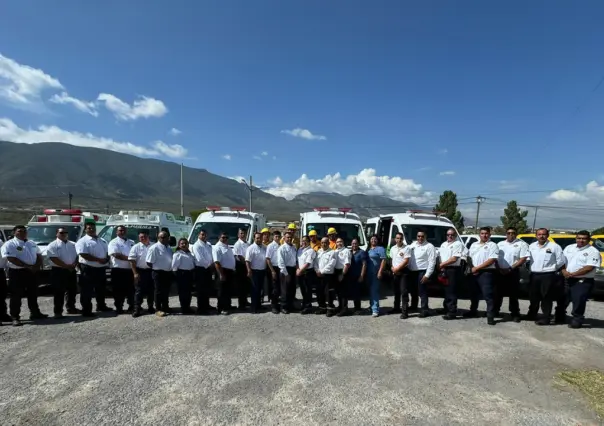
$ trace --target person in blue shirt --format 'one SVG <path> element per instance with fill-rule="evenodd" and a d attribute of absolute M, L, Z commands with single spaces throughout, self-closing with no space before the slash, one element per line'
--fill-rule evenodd
<path fill-rule="evenodd" d="M 378 245 L 378 239 L 376 235 L 373 235 L 370 240 L 370 247 L 367 254 L 369 259 L 367 263 L 367 271 L 369 283 L 370 297 L 372 316 L 374 318 L 379 316 L 380 284 L 386 261 L 386 252 L 384 248 Z"/>
<path fill-rule="evenodd" d="M 354 302 L 354 314 L 358 316 L 361 312 L 361 289 L 366 277 L 368 257 L 367 256 L 367 252 L 360 248 L 360 242 L 358 238 L 354 238 L 351 243 L 352 251 L 351 263 L 347 275 L 348 283 L 348 287 L 350 291 L 350 297 Z"/>

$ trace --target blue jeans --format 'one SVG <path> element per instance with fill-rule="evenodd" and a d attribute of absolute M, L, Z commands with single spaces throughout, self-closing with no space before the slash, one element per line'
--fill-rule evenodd
<path fill-rule="evenodd" d="M 369 278 L 369 284 L 370 300 L 372 313 L 379 313 L 380 289 L 380 281 L 376 275 L 371 275 Z"/>

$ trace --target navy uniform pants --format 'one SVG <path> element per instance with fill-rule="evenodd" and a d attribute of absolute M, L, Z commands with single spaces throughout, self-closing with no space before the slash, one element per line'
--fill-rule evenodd
<path fill-rule="evenodd" d="M 572 304 L 572 309 L 571 314 L 573 318 L 573 322 L 581 324 L 583 323 L 587 300 L 591 294 L 594 284 L 594 278 L 570 278 L 567 280 L 568 286 L 567 295 Z"/>
<path fill-rule="evenodd" d="M 302 308 L 310 308 L 312 305 L 312 292 L 315 285 L 317 279 L 315 270 L 311 268 L 304 271 L 302 275 L 298 277 L 298 282 L 302 296 Z"/>
<path fill-rule="evenodd" d="M 80 301 L 83 313 L 88 313 L 92 312 L 92 299 L 93 295 L 96 295 L 97 310 L 106 307 L 105 297 L 106 279 L 106 268 L 102 267 L 98 267 L 98 268 L 86 265 L 80 265 L 81 270 L 80 281 L 80 286 L 81 290 L 80 297 Z"/>
<path fill-rule="evenodd" d="M 250 280 L 247 275 L 247 268 L 245 262 L 237 261 L 236 266 L 235 290 L 238 298 L 238 304 L 239 308 L 243 308 L 248 305 L 247 296 L 250 286 Z"/>
<path fill-rule="evenodd" d="M 225 276 L 225 280 L 221 281 L 219 277 L 217 281 L 217 285 L 218 311 L 228 311 L 232 308 L 231 303 L 231 289 L 233 285 L 235 277 L 235 271 L 230 269 L 222 268 L 222 270 Z"/>
<path fill-rule="evenodd" d="M 57 267 L 52 267 L 49 275 L 51 286 L 53 290 L 54 308 L 54 314 L 62 314 L 64 306 L 66 306 L 68 312 L 73 312 L 76 308 L 75 304 L 77 291 L 77 275 L 75 269 L 68 269 Z"/>
<path fill-rule="evenodd" d="M 8 293 L 8 287 L 6 279 L 5 270 L 0 268 L 0 317 L 6 316 L 8 315 L 8 311 L 6 302 L 6 298 Z"/>
<path fill-rule="evenodd" d="M 210 308 L 210 295 L 213 282 L 212 281 L 212 268 L 196 267 L 195 270 L 195 282 L 197 301 L 198 310 L 203 311 L 208 311 Z"/>
<path fill-rule="evenodd" d="M 520 286 L 520 275 L 518 269 L 514 269 L 507 274 L 503 274 L 499 272 L 495 275 L 494 311 L 498 314 L 501 309 L 503 304 L 503 298 L 507 295 L 509 298 L 509 310 L 512 316 L 519 316 L 520 314 L 519 300 Z"/>
<path fill-rule="evenodd" d="M 173 276 L 171 271 L 157 270 L 152 270 L 152 278 L 154 283 L 155 289 L 155 296 L 156 310 L 165 312 L 169 312 L 169 297 L 172 280 Z"/>
<path fill-rule="evenodd" d="M 266 274 L 266 269 L 260 270 L 252 270 L 252 274 L 251 281 L 252 285 L 251 292 L 251 301 L 252 309 L 260 309 L 262 302 L 261 298 L 262 290 L 264 285 Z"/>
<path fill-rule="evenodd" d="M 139 277 L 138 281 L 135 285 L 134 304 L 136 309 L 141 309 L 142 304 L 145 297 L 147 300 L 147 305 L 149 310 L 152 310 L 154 306 L 155 293 L 154 288 L 154 283 L 152 277 L 152 269 L 147 269 L 137 268 L 137 272 Z"/>
<path fill-rule="evenodd" d="M 194 270 L 186 270 L 178 269 L 175 273 L 178 292 L 180 305 L 183 311 L 187 311 L 190 309 L 192 297 L 192 288 L 194 280 Z"/>
<path fill-rule="evenodd" d="M 38 286 L 34 272 L 30 269 L 17 269 L 9 268 L 8 273 L 10 296 L 10 314 L 13 319 L 19 319 L 22 302 L 22 298 L 25 294 L 27 298 L 30 314 L 38 314 L 40 311 L 37 299 L 37 288 Z"/>
<path fill-rule="evenodd" d="M 417 300 L 414 305 L 414 298 L 413 293 L 418 294 L 421 301 L 421 310 L 425 311 L 429 310 L 429 301 L 427 287 L 427 283 L 423 284 L 420 283 L 421 279 L 425 276 L 426 270 L 409 271 L 407 278 L 408 279 L 402 280 L 405 284 L 405 290 L 412 295 L 411 307 L 417 307 Z M 403 306 L 403 310 L 407 307 Z"/>
<path fill-rule="evenodd" d="M 447 278 L 447 285 L 444 286 L 445 293 L 445 297 L 443 303 L 443 307 L 446 312 L 453 315 L 457 313 L 457 304 L 458 300 L 457 295 L 457 290 L 458 286 L 461 281 L 463 275 L 460 267 L 446 267 L 445 270 L 445 274 Z"/>
<path fill-rule="evenodd" d="M 123 309 L 124 302 L 127 301 L 129 308 L 134 308 L 134 293 L 133 274 L 131 268 L 111 268 L 111 282 L 115 306 L 118 311 Z"/>
<path fill-rule="evenodd" d="M 281 307 L 290 310 L 292 310 L 294 306 L 294 299 L 296 291 L 296 267 L 286 267 L 288 275 L 281 274 L 280 280 L 281 288 L 280 295 L 280 299 Z"/>
<path fill-rule="evenodd" d="M 473 280 L 472 287 L 471 304 L 470 311 L 475 313 L 478 309 L 479 301 L 482 295 L 486 303 L 487 313 L 487 317 L 492 318 L 494 317 L 494 301 L 493 297 L 494 293 L 494 269 L 490 270 L 483 270 L 476 275 L 472 275 Z"/>
<path fill-rule="evenodd" d="M 550 318 L 552 313 L 553 303 L 557 300 L 556 316 L 565 317 L 565 303 L 560 303 L 564 294 L 564 282 L 560 275 L 555 272 L 546 272 L 544 273 L 532 273 L 531 278 L 530 287 L 531 301 L 528 314 L 532 316 L 536 315 L 540 304 L 542 312 L 546 320 Z"/>

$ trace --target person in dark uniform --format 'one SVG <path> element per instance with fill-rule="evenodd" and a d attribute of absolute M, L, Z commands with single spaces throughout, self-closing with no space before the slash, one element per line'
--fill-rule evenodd
<path fill-rule="evenodd" d="M 37 284 L 35 272 L 39 270 L 42 264 L 42 256 L 39 248 L 34 242 L 27 239 L 27 228 L 21 224 L 13 228 L 14 237 L 2 246 L 2 257 L 6 257 L 8 264 L 8 273 L 10 296 L 10 312 L 13 322 L 13 326 L 21 326 L 20 315 L 23 294 L 27 296 L 29 310 L 31 320 L 48 318 L 48 315 L 41 313 L 38 305 L 37 296 Z"/>
<path fill-rule="evenodd" d="M 75 243 L 68 240 L 68 230 L 62 227 L 57 230 L 57 239 L 49 244 L 47 248 L 47 254 L 52 265 L 50 273 L 50 280 L 54 296 L 54 318 L 63 318 L 63 308 L 65 303 L 68 314 L 78 314 L 82 312 L 75 307 L 77 288 L 77 277 L 76 268 L 78 264 L 78 257 Z"/>
<path fill-rule="evenodd" d="M 106 279 L 106 268 L 109 261 L 107 242 L 103 239 L 97 237 L 96 230 L 96 225 L 88 222 L 85 226 L 86 235 L 76 242 L 76 251 L 79 256 L 79 263 L 81 272 L 80 279 L 80 300 L 82 307 L 82 316 L 89 317 L 93 317 L 92 306 L 92 294 L 96 294 L 97 312 L 101 312 L 112 311 L 113 309 L 107 306 L 105 301 Z"/>
<path fill-rule="evenodd" d="M 231 290 L 235 276 L 236 261 L 233 251 L 228 244 L 228 234 L 223 232 L 220 236 L 219 240 L 213 247 L 213 258 L 215 267 L 219 277 L 218 284 L 218 309 L 221 315 L 228 315 L 232 309 L 231 300 Z"/>
<path fill-rule="evenodd" d="M 439 269 L 446 279 L 445 292 L 445 297 L 443 303 L 445 311 L 443 319 L 450 320 L 457 318 L 457 288 L 462 276 L 461 265 L 461 259 L 464 253 L 464 245 L 457 237 L 457 233 L 455 228 L 449 228 L 446 234 L 447 240 L 441 244 L 439 252 L 441 262 L 439 266 Z"/>
<path fill-rule="evenodd" d="M 159 241 L 151 246 L 148 250 L 146 261 L 148 267 L 152 269 L 152 278 L 154 282 L 155 290 L 156 315 L 159 317 L 164 317 L 170 314 L 169 299 L 170 290 L 172 283 L 172 261 L 173 253 L 170 244 L 170 234 L 166 231 L 161 231 L 158 235 Z"/>
<path fill-rule="evenodd" d="M 148 231 L 144 230 L 138 234 L 139 242 L 132 247 L 128 256 L 128 260 L 130 261 L 135 289 L 134 300 L 134 311 L 131 315 L 135 318 L 142 314 L 142 304 L 145 297 L 147 298 L 148 314 L 155 314 L 154 303 L 154 285 L 152 277 L 152 271 L 146 263 L 146 259 L 150 245 Z"/>
<path fill-rule="evenodd" d="M 5 269 L 7 266 L 7 262 L 6 258 L 1 255 L 2 251 L 2 247 L 4 243 L 0 239 L 0 326 L 4 322 L 12 322 L 12 318 L 8 314 L 8 310 L 6 302 L 8 291 Z"/>
<path fill-rule="evenodd" d="M 197 296 L 197 309 L 196 314 L 201 315 L 206 315 L 213 310 L 210 304 L 210 298 L 211 290 L 213 285 L 212 276 L 214 268 L 214 263 L 212 255 L 212 245 L 207 240 L 207 235 L 206 231 L 202 229 L 198 236 L 198 240 L 192 245 L 192 252 L 195 258 L 195 284 Z"/>
<path fill-rule="evenodd" d="M 366 252 L 360 248 L 360 242 L 358 237 L 355 237 L 351 242 L 351 264 L 347 275 L 348 275 L 349 282 L 348 287 L 350 291 L 350 297 L 353 301 L 354 305 L 354 315 L 359 315 L 362 313 L 361 304 L 361 292 L 365 281 L 368 257 Z"/>
<path fill-rule="evenodd" d="M 108 245 L 108 254 L 110 257 L 111 277 L 111 281 L 117 315 L 124 314 L 123 305 L 126 300 L 128 304 L 127 313 L 132 314 L 134 310 L 134 294 L 133 275 L 131 265 L 128 259 L 130 251 L 134 245 L 134 242 L 126 237 L 126 226 L 119 225 L 117 228 L 117 237 L 110 241 Z"/>

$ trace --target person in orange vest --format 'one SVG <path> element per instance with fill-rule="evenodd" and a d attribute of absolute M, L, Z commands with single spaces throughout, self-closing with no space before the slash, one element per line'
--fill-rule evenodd
<path fill-rule="evenodd" d="M 310 241 L 309 245 L 315 252 L 319 250 L 321 247 L 321 243 L 318 238 L 318 235 L 316 230 L 311 230 L 308 234 Z"/>
<path fill-rule="evenodd" d="M 295 224 L 294 223 L 290 223 L 287 228 L 287 232 L 291 233 L 292 239 L 292 243 L 296 248 L 297 250 L 300 246 L 300 241 L 298 237 L 296 237 L 296 233 L 297 229 Z M 283 245 L 285 236 L 285 234 L 280 241 L 280 245 Z"/>
<path fill-rule="evenodd" d="M 337 232 L 335 228 L 332 227 L 328 229 L 327 235 L 329 239 L 329 247 L 334 250 L 337 248 L 336 242 L 337 238 Z"/>

